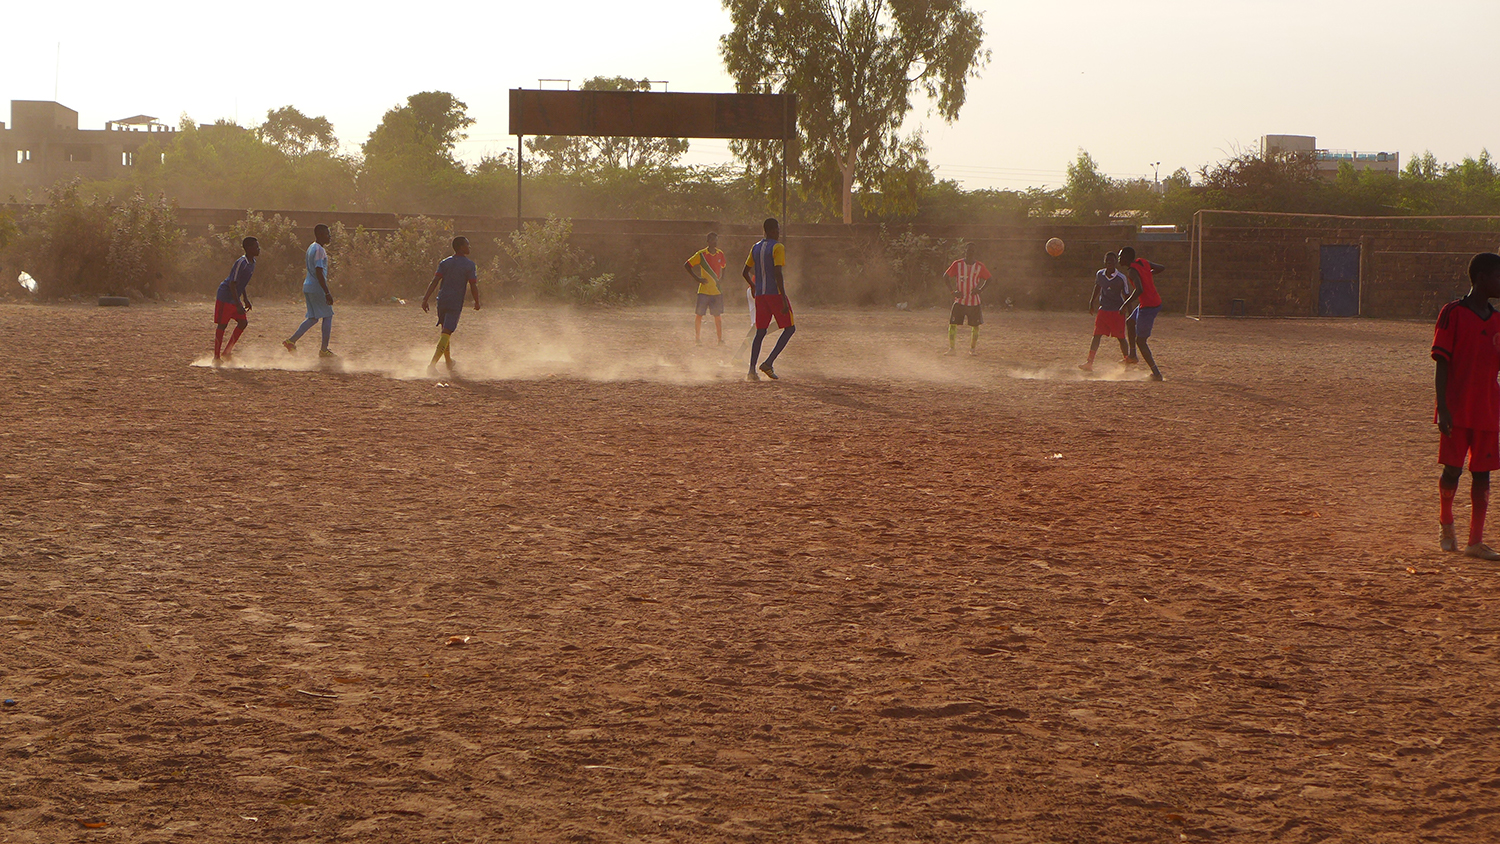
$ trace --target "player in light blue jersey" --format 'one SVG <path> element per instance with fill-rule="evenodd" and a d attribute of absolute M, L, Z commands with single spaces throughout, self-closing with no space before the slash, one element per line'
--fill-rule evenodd
<path fill-rule="evenodd" d="M 289 352 L 296 352 L 296 341 L 318 321 L 322 320 L 322 343 L 319 355 L 323 358 L 337 357 L 329 348 L 334 300 L 327 281 L 328 257 L 325 247 L 332 242 L 328 225 L 318 224 L 314 230 L 315 242 L 308 247 L 305 257 L 306 275 L 302 286 L 307 305 L 306 318 L 294 334 L 282 343 Z"/>

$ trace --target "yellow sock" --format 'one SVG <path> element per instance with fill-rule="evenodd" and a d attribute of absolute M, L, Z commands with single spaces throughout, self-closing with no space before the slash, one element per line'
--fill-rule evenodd
<path fill-rule="evenodd" d="M 971 326 L 971 350 L 977 348 L 977 342 L 979 334 L 979 326 Z"/>

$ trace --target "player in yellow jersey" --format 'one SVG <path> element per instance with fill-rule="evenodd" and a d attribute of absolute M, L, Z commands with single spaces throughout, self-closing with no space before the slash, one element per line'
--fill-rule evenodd
<path fill-rule="evenodd" d="M 717 248 L 717 232 L 709 232 L 706 239 L 707 245 L 692 256 L 684 263 L 684 268 L 698 285 L 695 313 L 695 342 L 701 343 L 701 327 L 704 314 L 712 315 L 719 345 L 723 345 L 722 315 L 724 311 L 723 294 L 719 284 L 727 264 L 727 256 Z"/>

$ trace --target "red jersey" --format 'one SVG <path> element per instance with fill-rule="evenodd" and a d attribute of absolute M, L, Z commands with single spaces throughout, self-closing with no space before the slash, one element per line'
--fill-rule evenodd
<path fill-rule="evenodd" d="M 1159 307 L 1164 303 L 1155 287 L 1150 261 L 1143 258 L 1138 258 L 1129 266 L 1137 272 L 1140 282 L 1140 294 L 1138 305 L 1144 308 Z"/>
<path fill-rule="evenodd" d="M 1446 399 L 1455 426 L 1488 431 L 1500 429 L 1500 383 L 1496 380 L 1500 372 L 1500 313 L 1493 310 L 1487 318 L 1480 316 L 1458 299 L 1442 307 L 1437 321 L 1431 355 L 1434 360 L 1447 360 L 1449 365 Z"/>
<path fill-rule="evenodd" d="M 951 264 L 945 275 L 956 280 L 955 304 L 970 306 L 980 305 L 979 288 L 982 282 L 990 279 L 991 275 L 983 263 L 979 262 L 970 263 L 959 259 Z"/>

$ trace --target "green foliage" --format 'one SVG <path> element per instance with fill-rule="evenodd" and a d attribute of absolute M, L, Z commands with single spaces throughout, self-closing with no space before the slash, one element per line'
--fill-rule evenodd
<path fill-rule="evenodd" d="M 1080 148 L 1075 161 L 1067 166 L 1067 179 L 1062 192 L 1062 197 L 1074 218 L 1084 222 L 1107 222 L 1112 211 L 1116 210 L 1116 200 L 1120 192 L 1118 183 L 1099 170 L 1097 164 L 1090 154 Z"/>
<path fill-rule="evenodd" d="M 447 92 L 423 92 L 409 96 L 406 104 L 388 110 L 362 147 L 364 159 L 359 181 L 360 192 L 367 203 L 376 207 L 430 211 L 449 196 L 465 194 L 466 170 L 453 154 L 456 144 L 466 136 L 465 131 L 475 121 L 467 115 L 467 105 Z"/>
<path fill-rule="evenodd" d="M 332 228 L 333 243 L 330 247 L 330 277 L 337 297 L 368 301 L 383 301 L 395 298 L 419 298 L 430 281 L 439 262 L 450 254 L 454 232 L 449 221 L 420 216 L 400 218 L 396 232 L 376 232 L 360 227 L 350 231 L 337 222 Z"/>
<path fill-rule="evenodd" d="M 215 269 L 225 271 L 243 252 L 241 243 L 245 237 L 256 237 L 261 247 L 261 256 L 257 259 L 253 282 L 255 289 L 263 294 L 274 293 L 295 299 L 301 296 L 301 288 L 305 275 L 305 252 L 308 244 L 303 242 L 296 232 L 293 221 L 275 213 L 268 217 L 251 209 L 242 220 L 221 232 L 211 226 L 207 246 Z"/>
<path fill-rule="evenodd" d="M 258 139 L 275 148 L 288 157 L 299 157 L 311 151 L 333 152 L 337 143 L 331 122 L 326 117 L 309 117 L 293 106 L 285 106 L 279 109 L 268 110 L 266 122 L 254 130 Z"/>
<path fill-rule="evenodd" d="M 561 302 L 578 305 L 607 305 L 626 304 L 634 299 L 629 293 L 618 288 L 614 275 L 609 273 L 590 277 L 595 265 L 594 259 L 571 245 L 572 220 L 550 216 L 544 223 L 527 225 L 524 230 L 512 233 L 508 239 L 497 239 L 496 243 L 513 263 L 508 275 L 520 288 L 539 300 Z M 491 269 L 499 270 L 498 261 Z"/>
<path fill-rule="evenodd" d="M 909 301 L 919 305 L 926 305 L 942 299 L 946 291 L 943 274 L 952 261 L 962 256 L 963 243 L 916 233 L 909 228 L 893 233 L 882 225 L 881 234 L 885 254 L 890 266 L 893 283 L 889 291 L 900 301 Z"/>
<path fill-rule="evenodd" d="M 120 205 L 84 193 L 77 179 L 49 190 L 47 204 L 34 206 L 24 215 L 7 250 L 7 264 L 29 272 L 39 281 L 38 295 L 48 298 L 101 294 L 157 297 L 165 293 L 176 279 L 182 235 L 171 206 L 161 199 L 150 199 L 137 192 Z"/>
<path fill-rule="evenodd" d="M 837 0 L 827 3 L 785 3 L 780 0 L 722 0 L 732 19 L 733 30 L 721 39 L 721 54 L 739 92 L 795 91 L 799 96 L 797 167 L 800 190 L 847 223 L 853 220 L 855 186 L 873 187 L 911 142 L 898 137 L 917 93 L 934 102 L 937 114 L 948 123 L 956 119 L 966 97 L 966 84 L 990 58 L 981 47 L 984 34 L 981 15 L 958 0 Z M 732 146 L 765 187 L 778 167 L 781 144 L 763 142 L 734 142 Z"/>

